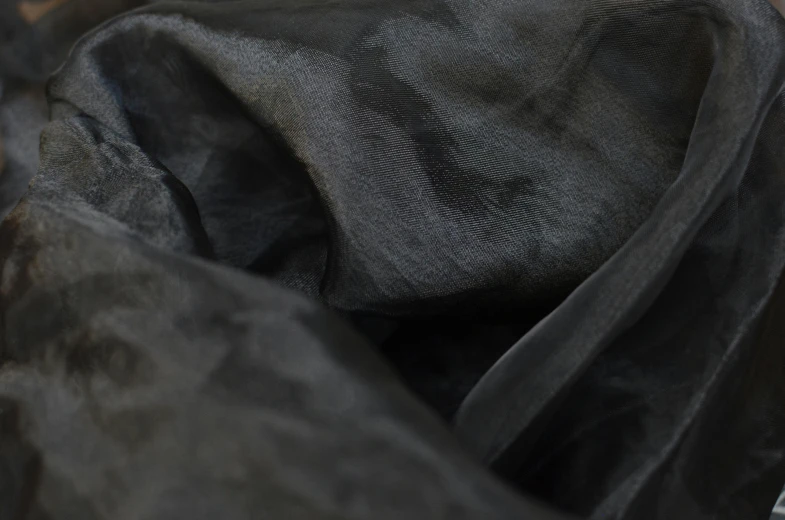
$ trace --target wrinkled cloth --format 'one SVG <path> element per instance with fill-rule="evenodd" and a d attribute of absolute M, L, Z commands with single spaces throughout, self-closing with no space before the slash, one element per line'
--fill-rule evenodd
<path fill-rule="evenodd" d="M 785 489 L 779 497 L 777 501 L 773 510 L 773 515 L 771 520 L 783 520 L 785 517 Z"/>
<path fill-rule="evenodd" d="M 50 121 L 41 135 L 39 169 L 20 203 L 0 227 L 0 318 L 0 518 L 61 519 L 565 519 L 767 519 L 785 481 L 785 117 L 785 21 L 765 0 L 624 1 L 244 1 L 220 3 L 160 2 L 112 19 L 80 39 L 48 85 Z"/>
<path fill-rule="evenodd" d="M 48 120 L 48 111 L 43 84 L 65 58 L 71 46 L 79 36 L 112 16 L 150 2 L 142 0 L 47 0 L 43 1 L 21 0 L 0 0 L 0 217 L 5 217 L 17 203 L 26 190 L 29 181 L 38 168 L 38 136 Z"/>

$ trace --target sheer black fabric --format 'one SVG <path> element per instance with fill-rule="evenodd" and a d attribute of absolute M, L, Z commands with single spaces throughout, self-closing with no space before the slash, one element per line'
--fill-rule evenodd
<path fill-rule="evenodd" d="M 117 16 L 80 39 L 47 86 L 51 121 L 40 136 L 40 156 L 15 145 L 19 175 L 38 167 L 30 187 L 1 228 L 0 517 L 34 519 L 328 519 L 768 519 L 785 479 L 785 36 L 785 20 L 764 0 L 551 1 L 249 0 L 231 2 L 160 2 Z M 31 88 L 59 63 L 62 45 L 38 53 L 16 35 L 0 51 L 1 74 Z M 142 2 L 113 2 L 74 33 Z M 60 7 L 42 17 L 74 39 L 57 21 Z M 37 132 L 35 119 L 18 127 Z"/>
<path fill-rule="evenodd" d="M 74 41 L 86 31 L 110 17 L 150 2 L 139 0 L 57 0 L 35 1 L 0 0 L 0 175 L 0 217 L 5 217 L 15 205 L 26 189 L 28 182 L 38 168 L 38 135 L 47 121 L 48 111 L 44 91 L 44 83 L 48 77 L 62 62 Z"/>

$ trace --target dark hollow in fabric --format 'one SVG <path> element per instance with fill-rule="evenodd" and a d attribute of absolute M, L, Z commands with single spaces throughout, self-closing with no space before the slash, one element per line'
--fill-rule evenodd
<path fill-rule="evenodd" d="M 113 19 L 81 38 L 48 85 L 51 121 L 41 135 L 39 170 L 25 196 L 0 227 L 0 357 L 0 519 L 375 519 L 688 520 L 768 518 L 785 479 L 785 112 L 785 20 L 764 0 L 624 1 L 247 0 L 221 3 L 159 2 Z M 3 50 L 0 67 L 28 66 Z"/>

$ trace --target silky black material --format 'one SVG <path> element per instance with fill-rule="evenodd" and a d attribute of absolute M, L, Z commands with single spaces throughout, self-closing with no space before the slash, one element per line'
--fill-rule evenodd
<path fill-rule="evenodd" d="M 386 519 L 768 519 L 785 478 L 785 21 L 765 0 L 533 1 L 403 0 L 159 2 L 116 17 L 81 37 L 48 84 L 49 123 L 41 134 L 39 155 L 28 146 L 42 124 L 37 86 L 64 58 L 64 46 L 91 25 L 144 2 L 109 2 L 82 18 L 91 2 L 72 0 L 39 16 L 7 1 L 0 50 L 0 74 L 13 93 L 0 108 L 6 162 L 19 172 L 1 180 L 10 207 L 32 168 L 38 171 L 24 197 L 0 227 L 2 342 L 0 348 L 0 519 Z"/>

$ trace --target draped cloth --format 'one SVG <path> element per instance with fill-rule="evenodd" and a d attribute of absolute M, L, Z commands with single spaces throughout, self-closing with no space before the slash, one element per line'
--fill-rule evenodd
<path fill-rule="evenodd" d="M 550 0 L 242 0 L 229 2 L 160 2 L 117 16 L 81 38 L 47 85 L 50 121 L 41 134 L 36 176 L 0 229 L 0 519 L 375 519 L 688 520 L 768 518 L 785 478 L 785 20 L 764 0 Z M 0 51 L 2 71 L 30 64 Z M 16 10 L 35 24 L 40 9 Z"/>

